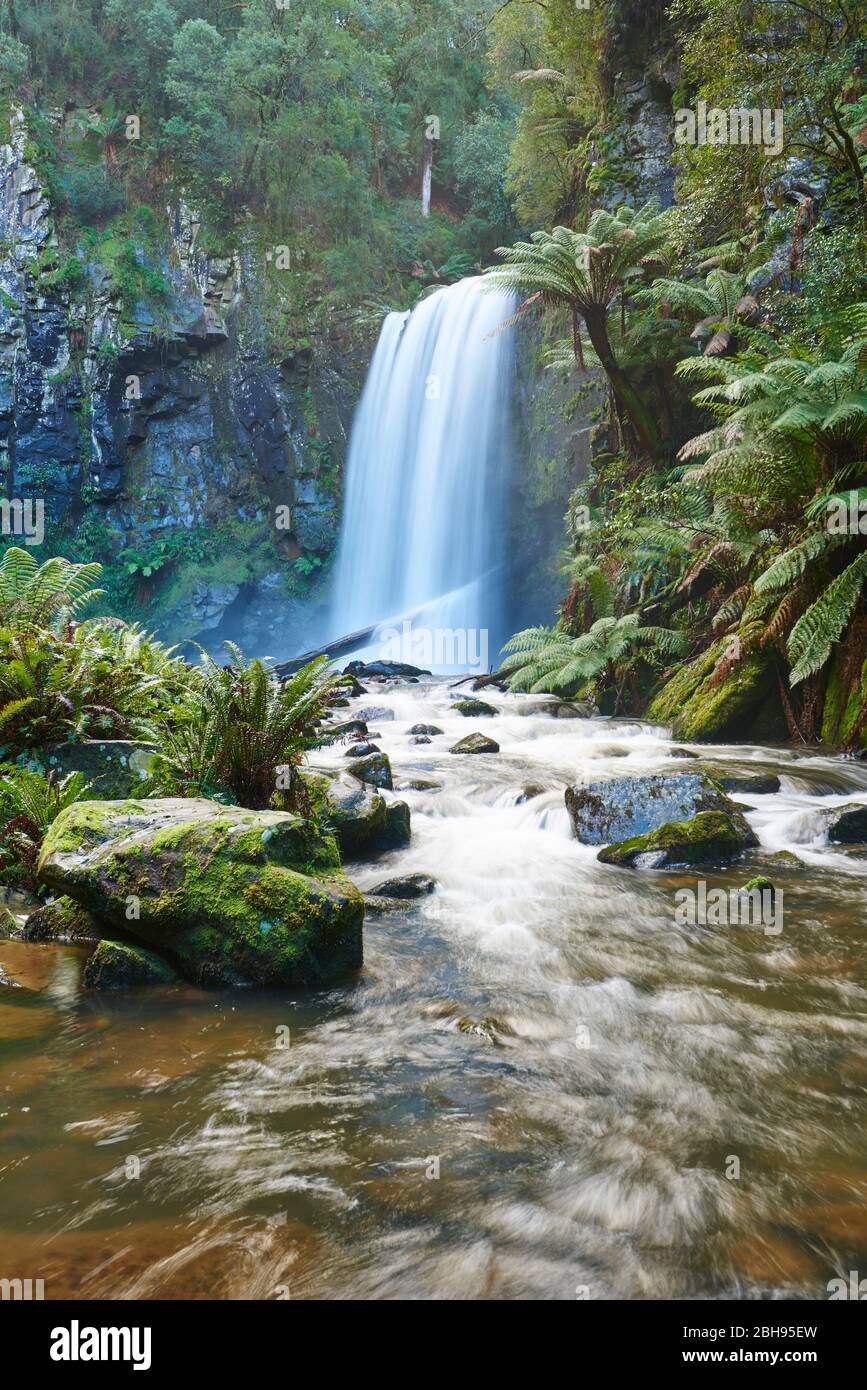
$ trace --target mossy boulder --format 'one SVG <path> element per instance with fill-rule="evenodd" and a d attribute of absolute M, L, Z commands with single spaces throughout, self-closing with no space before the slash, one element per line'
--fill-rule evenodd
<path fill-rule="evenodd" d="M 685 821 L 702 812 L 720 812 L 728 816 L 738 828 L 747 843 L 756 844 L 756 839 L 745 820 L 741 809 L 724 794 L 719 784 L 707 775 L 699 772 L 673 772 L 637 777 L 627 776 L 567 787 L 565 799 L 574 835 L 584 843 L 601 845 L 647 834 L 668 823 Z"/>
<path fill-rule="evenodd" d="M 397 848 L 408 843 L 410 836 L 410 812 L 406 802 L 387 802 L 376 790 L 347 771 L 332 777 L 325 776 L 317 777 L 318 784 L 323 789 L 324 803 L 323 813 L 326 825 L 335 834 L 344 858 L 354 859 L 371 857 L 385 850 Z M 310 786 L 311 779 L 309 774 L 305 779 Z"/>
<path fill-rule="evenodd" d="M 452 708 L 456 712 L 465 717 L 492 717 L 498 715 L 498 709 L 483 700 L 467 698 L 455 702 Z"/>
<path fill-rule="evenodd" d="M 724 790 L 746 795 L 759 795 L 774 794 L 780 791 L 781 786 L 780 779 L 776 774 L 764 773 L 757 773 L 750 775 L 741 775 L 721 776 L 718 780 Z"/>
<path fill-rule="evenodd" d="M 282 811 L 252 811 L 193 798 L 76 803 L 61 813 L 48 831 L 39 862 L 39 875 L 53 890 L 71 897 L 101 922 L 168 956 L 186 978 L 202 984 L 324 984 L 362 963 L 362 895 L 336 870 L 319 870 L 315 861 L 322 846 L 304 819 Z"/>
<path fill-rule="evenodd" d="M 348 764 L 347 771 L 364 783 L 379 788 L 391 789 L 393 784 L 392 779 L 391 765 L 387 755 L 381 752 L 372 752 Z"/>
<path fill-rule="evenodd" d="M 718 811 L 700 812 L 686 821 L 667 823 L 651 831 L 608 846 L 598 852 L 597 858 L 601 863 L 632 868 L 659 868 L 679 866 L 712 866 L 729 862 L 741 854 L 748 844 L 741 829 L 730 816 Z"/>
<path fill-rule="evenodd" d="M 21 932 L 22 939 L 29 941 L 44 941 L 51 940 L 69 942 L 99 940 L 104 933 L 96 918 L 80 904 L 69 896 L 61 896 L 46 903 L 28 916 Z"/>
<path fill-rule="evenodd" d="M 676 738 L 697 742 L 727 741 L 741 738 L 768 739 L 788 737 L 788 732 L 776 689 L 776 679 L 771 652 L 758 648 L 747 651 L 736 661 L 725 663 L 724 658 L 732 643 L 730 636 L 715 643 L 693 661 L 680 667 L 667 681 L 648 707 L 646 717 L 653 722 L 670 726 Z"/>
<path fill-rule="evenodd" d="M 465 736 L 448 750 L 453 754 L 475 754 L 496 753 L 500 751 L 498 742 L 478 732 Z"/>
<path fill-rule="evenodd" d="M 867 747 L 867 724 L 858 724 L 867 699 L 867 660 L 853 670 L 851 651 L 845 645 L 835 651 L 829 664 L 822 718 L 821 736 L 823 743 L 833 747 Z"/>
<path fill-rule="evenodd" d="M 172 984 L 179 978 L 170 965 L 154 952 L 146 948 L 124 942 L 102 939 L 85 965 L 82 980 L 83 988 L 102 990 L 124 990 L 146 986 Z"/>
<path fill-rule="evenodd" d="M 127 740 L 55 743 L 47 752 L 45 759 L 47 768 L 56 770 L 61 776 L 73 772 L 81 772 L 91 785 L 92 792 L 107 800 L 123 799 L 130 796 L 135 796 L 141 785 L 150 775 L 158 749 L 151 745 Z"/>

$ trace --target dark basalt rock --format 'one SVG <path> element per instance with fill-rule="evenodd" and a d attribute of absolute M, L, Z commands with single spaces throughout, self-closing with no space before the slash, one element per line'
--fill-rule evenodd
<path fill-rule="evenodd" d="M 857 803 L 851 803 L 827 811 L 823 813 L 829 841 L 842 844 L 867 844 L 867 806 Z"/>
<path fill-rule="evenodd" d="M 387 879 L 374 886 L 370 891 L 372 896 L 396 899 L 416 899 L 434 892 L 437 885 L 435 879 L 425 873 L 413 873 L 405 876 Z"/>
<path fill-rule="evenodd" d="M 381 751 L 377 745 L 371 742 L 363 741 L 353 742 L 349 747 L 344 750 L 344 756 L 356 758 L 363 757 L 373 753 L 377 753 Z"/>
<path fill-rule="evenodd" d="M 386 824 L 384 836 L 384 848 L 401 848 L 410 842 L 411 834 L 411 819 L 409 806 L 404 802 L 389 802 L 386 807 Z"/>

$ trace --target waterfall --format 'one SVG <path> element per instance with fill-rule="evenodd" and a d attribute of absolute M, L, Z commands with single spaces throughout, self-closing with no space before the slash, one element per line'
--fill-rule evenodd
<path fill-rule="evenodd" d="M 499 294 L 481 292 L 481 277 L 472 277 L 431 294 L 410 313 L 391 313 L 385 319 L 353 425 L 349 449 L 344 513 L 332 593 L 330 625 L 336 635 L 399 620 L 402 653 L 376 647 L 376 655 L 416 661 L 440 670 L 489 666 L 507 635 L 504 586 L 511 465 L 510 422 L 514 367 L 513 330 L 500 328 L 513 311 L 513 301 Z M 412 619 L 412 655 L 408 652 L 406 619 Z"/>

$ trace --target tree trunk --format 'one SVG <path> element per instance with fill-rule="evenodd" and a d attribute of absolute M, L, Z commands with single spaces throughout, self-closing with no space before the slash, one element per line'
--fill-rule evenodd
<path fill-rule="evenodd" d="M 619 409 L 631 423 L 641 446 L 649 456 L 653 457 L 658 451 L 659 443 L 656 427 L 652 417 L 641 398 L 617 362 L 609 339 L 606 310 L 602 309 L 591 309 L 584 314 L 589 338 L 610 383 Z"/>

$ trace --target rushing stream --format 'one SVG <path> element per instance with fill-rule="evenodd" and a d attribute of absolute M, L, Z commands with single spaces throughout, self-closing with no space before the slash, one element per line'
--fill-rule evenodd
<path fill-rule="evenodd" d="M 867 970 L 863 949 L 866 858 L 822 844 L 816 809 L 867 796 L 867 767 L 805 752 L 742 747 L 697 749 L 706 767 L 779 771 L 779 794 L 740 798 L 763 845 L 708 884 L 735 885 L 764 870 L 785 893 L 784 930 L 772 937 L 750 928 L 676 925 L 673 892 L 696 875 L 609 869 L 571 836 L 562 794 L 567 781 L 682 768 L 663 732 L 632 721 L 552 719 L 527 697 L 491 695 L 500 717 L 476 722 L 453 713 L 448 682 L 378 687 L 357 703 L 392 709 L 394 720 L 371 721 L 413 815 L 410 847 L 349 870 L 365 891 L 390 874 L 426 870 L 440 885 L 431 896 L 365 922 L 365 965 L 359 977 L 323 994 L 150 992 L 118 998 L 80 993 L 81 948 L 0 942 L 6 975 L 43 992 L 0 987 L 0 1233 L 6 1274 L 45 1279 L 45 1297 L 360 1298 L 572 1299 L 802 1295 L 823 1297 L 831 1276 L 867 1265 L 867 1160 L 863 1138 L 867 1055 Z M 500 754 L 451 756 L 449 745 L 476 727 L 496 736 Z M 406 731 L 419 720 L 444 729 L 428 746 L 412 745 Z M 340 744 L 320 760 L 343 763 Z"/>

